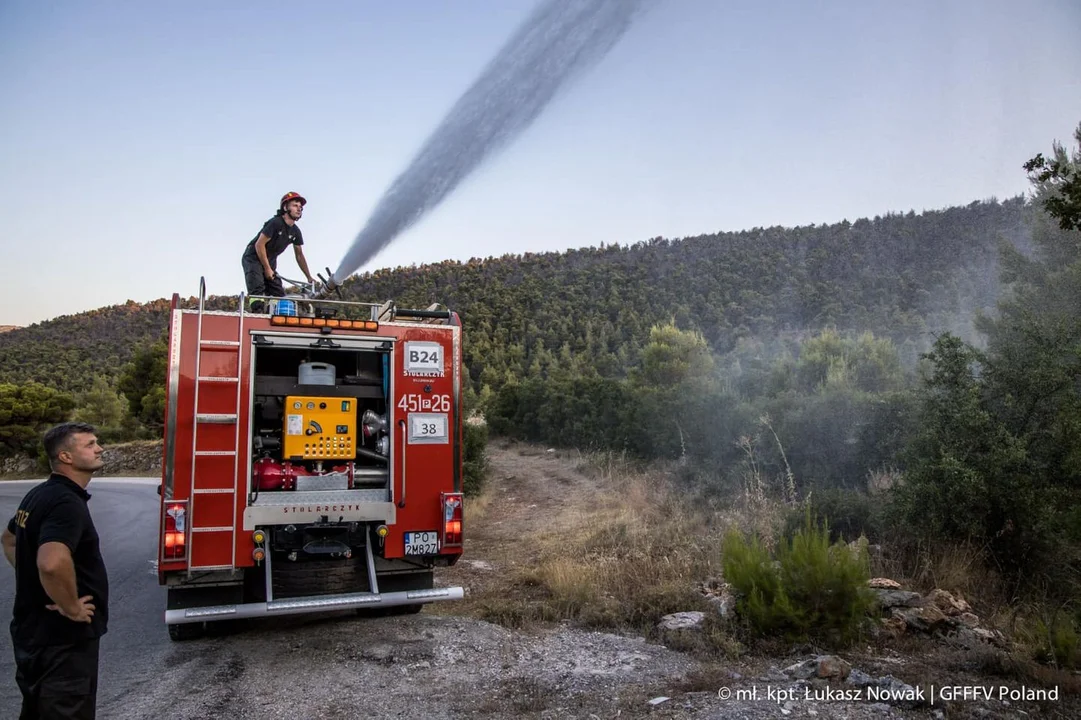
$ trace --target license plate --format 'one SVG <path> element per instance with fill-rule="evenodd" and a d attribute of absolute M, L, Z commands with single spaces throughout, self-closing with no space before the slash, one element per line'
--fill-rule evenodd
<path fill-rule="evenodd" d="M 438 554 L 438 533 L 435 531 L 422 531 L 420 532 L 407 532 L 404 534 L 405 544 L 405 555 L 411 555 Z"/>

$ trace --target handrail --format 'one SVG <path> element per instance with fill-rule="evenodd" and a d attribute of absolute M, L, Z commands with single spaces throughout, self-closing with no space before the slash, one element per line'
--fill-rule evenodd
<path fill-rule="evenodd" d="M 204 310 L 206 290 L 205 276 L 200 276 L 199 301 L 195 347 L 194 394 L 192 413 L 192 448 L 190 458 L 191 472 L 189 489 L 190 497 L 194 498 L 196 467 L 196 457 L 199 407 L 198 403 L 199 395 L 201 363 L 202 325 Z M 191 530 L 193 526 L 195 504 L 193 499 L 188 508 L 187 548 L 191 548 Z M 190 578 L 191 571 L 190 558 L 188 572 Z"/>
<path fill-rule="evenodd" d="M 406 492 L 406 460 L 407 452 L 406 443 L 407 439 L 406 422 L 403 418 L 397 422 L 400 427 L 402 435 L 402 451 L 401 455 L 402 473 L 401 487 L 402 489 L 401 496 L 397 504 L 399 508 L 405 508 Z"/>
<path fill-rule="evenodd" d="M 232 546 L 233 556 L 232 565 L 236 566 L 236 515 L 240 494 L 240 486 L 239 473 L 241 460 L 240 429 L 243 368 L 244 340 L 244 310 L 245 294 L 242 290 L 240 294 L 238 325 L 237 348 L 237 381 L 236 402 L 235 406 L 237 415 L 233 460 L 233 472 L 232 481 L 234 494 Z M 245 470 L 250 455 L 245 452 Z M 251 419 L 249 415 L 249 435 Z"/>

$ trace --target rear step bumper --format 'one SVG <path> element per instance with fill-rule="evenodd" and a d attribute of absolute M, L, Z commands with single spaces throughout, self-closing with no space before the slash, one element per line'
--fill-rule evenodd
<path fill-rule="evenodd" d="M 254 603 L 211 606 L 166 610 L 165 621 L 168 625 L 238 618 L 265 617 L 350 609 L 364 607 L 385 607 L 464 599 L 463 587 L 450 587 L 383 593 L 362 593 L 294 598 Z"/>

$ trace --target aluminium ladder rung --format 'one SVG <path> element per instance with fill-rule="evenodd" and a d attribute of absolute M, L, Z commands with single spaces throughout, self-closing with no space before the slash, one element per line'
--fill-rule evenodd
<path fill-rule="evenodd" d="M 199 382 L 238 382 L 240 377 L 221 376 L 200 376 L 198 379 Z"/>
<path fill-rule="evenodd" d="M 194 452 L 195 456 L 234 456 L 237 452 L 229 450 L 201 450 Z"/>
<path fill-rule="evenodd" d="M 235 493 L 235 489 L 231 488 L 197 488 L 192 492 L 195 494 L 231 494 Z"/>
<path fill-rule="evenodd" d="M 240 347 L 240 341 L 226 340 L 207 340 L 203 339 L 200 344 L 203 346 L 232 347 Z"/>

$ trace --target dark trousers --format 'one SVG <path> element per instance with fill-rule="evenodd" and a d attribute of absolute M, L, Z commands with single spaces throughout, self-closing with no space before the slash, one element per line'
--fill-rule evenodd
<path fill-rule="evenodd" d="M 253 257 L 246 253 L 242 256 L 242 267 L 244 272 L 247 295 L 255 295 L 284 297 L 285 293 L 281 279 L 277 275 L 272 279 L 266 278 L 263 267 L 257 256 Z M 249 310 L 254 313 L 264 313 L 264 302 L 260 300 L 252 300 Z M 272 261 L 271 266 L 275 267 Z"/>
<path fill-rule="evenodd" d="M 69 645 L 43 646 L 26 648 L 16 645 L 14 651 L 16 666 L 16 681 L 22 693 L 23 701 L 19 720 L 59 720 L 63 719 L 94 720 L 96 713 L 96 702 L 98 678 L 99 640 L 96 638 Z"/>

